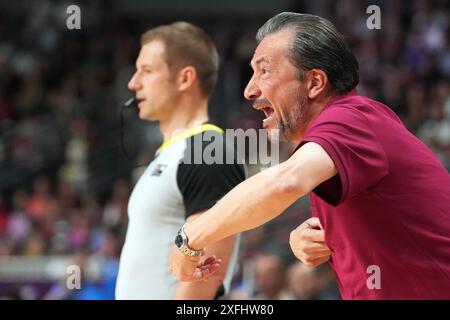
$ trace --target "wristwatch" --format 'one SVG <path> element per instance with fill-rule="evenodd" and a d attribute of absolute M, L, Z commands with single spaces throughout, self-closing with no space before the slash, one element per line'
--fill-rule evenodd
<path fill-rule="evenodd" d="M 204 250 L 196 250 L 189 248 L 188 243 L 188 239 L 184 231 L 184 229 L 185 225 L 183 225 L 176 235 L 175 240 L 174 242 L 176 247 L 184 254 L 190 256 L 199 256 L 202 252 Z"/>

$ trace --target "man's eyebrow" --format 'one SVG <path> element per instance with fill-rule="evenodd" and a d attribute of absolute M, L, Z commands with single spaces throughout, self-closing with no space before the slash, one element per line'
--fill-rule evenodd
<path fill-rule="evenodd" d="M 139 67 L 144 68 L 151 67 L 151 65 L 146 63 L 141 64 L 137 64 L 136 62 L 135 66 L 137 70 Z"/>
<path fill-rule="evenodd" d="M 259 58 L 255 61 L 255 65 L 257 65 L 263 62 L 269 63 L 268 62 L 270 61 L 265 57 L 261 57 Z M 249 65 L 251 68 L 252 66 L 252 64 L 250 60 Z"/>

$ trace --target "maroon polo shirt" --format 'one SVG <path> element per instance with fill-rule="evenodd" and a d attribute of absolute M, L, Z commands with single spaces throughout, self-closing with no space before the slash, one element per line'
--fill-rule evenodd
<path fill-rule="evenodd" d="M 325 239 L 332 251 L 330 263 L 335 273 L 343 299 L 450 299 L 450 175 L 433 153 L 426 145 L 409 132 L 390 108 L 376 101 L 357 95 L 353 92 L 333 98 L 308 128 L 302 143 L 315 142 L 322 146 L 332 159 L 339 174 L 318 186 L 310 195 L 313 215 L 318 216 L 325 231 Z"/>

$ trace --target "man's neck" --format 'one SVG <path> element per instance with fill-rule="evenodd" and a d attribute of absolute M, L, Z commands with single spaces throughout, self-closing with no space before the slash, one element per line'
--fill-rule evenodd
<path fill-rule="evenodd" d="M 183 130 L 188 130 L 208 121 L 207 106 L 207 101 L 204 101 L 195 106 L 182 108 L 177 108 L 178 112 L 172 114 L 170 118 L 164 120 L 160 120 L 160 129 L 162 133 L 163 137 L 163 142 L 167 142 L 175 135 Z"/>
<path fill-rule="evenodd" d="M 313 106 L 311 108 L 311 112 L 308 116 L 308 120 L 306 125 L 304 125 L 292 141 L 293 142 L 297 145 L 301 142 L 308 128 L 311 124 L 320 114 L 333 98 L 337 96 L 338 95 L 333 92 L 332 92 L 323 97 L 318 101 L 313 102 Z"/>

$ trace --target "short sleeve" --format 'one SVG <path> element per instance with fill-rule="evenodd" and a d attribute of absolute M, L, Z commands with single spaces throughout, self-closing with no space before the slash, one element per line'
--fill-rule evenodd
<path fill-rule="evenodd" d="M 179 164 L 177 174 L 177 184 L 182 194 L 186 212 L 186 218 L 196 212 L 210 208 L 227 193 L 246 178 L 246 172 L 243 161 L 237 161 L 238 156 L 232 145 L 227 143 L 222 138 L 224 151 L 222 161 L 219 163 L 205 164 L 207 163 L 196 164 L 192 161 L 184 161 Z M 195 148 L 193 143 L 194 139 L 188 139 L 187 148 L 190 152 L 185 152 L 193 158 L 195 153 L 200 151 Z M 227 152 L 233 152 L 233 159 L 232 163 L 227 164 L 225 160 Z M 203 141 L 201 150 L 202 151 L 212 142 L 208 142 Z"/>
<path fill-rule="evenodd" d="M 337 205 L 378 183 L 389 171 L 388 161 L 384 149 L 365 116 L 356 109 L 340 107 L 329 110 L 325 110 L 311 126 L 303 139 L 302 144 L 309 142 L 314 142 L 320 145 L 332 159 L 338 171 L 338 175 L 318 186 L 313 192 L 331 205 Z"/>

